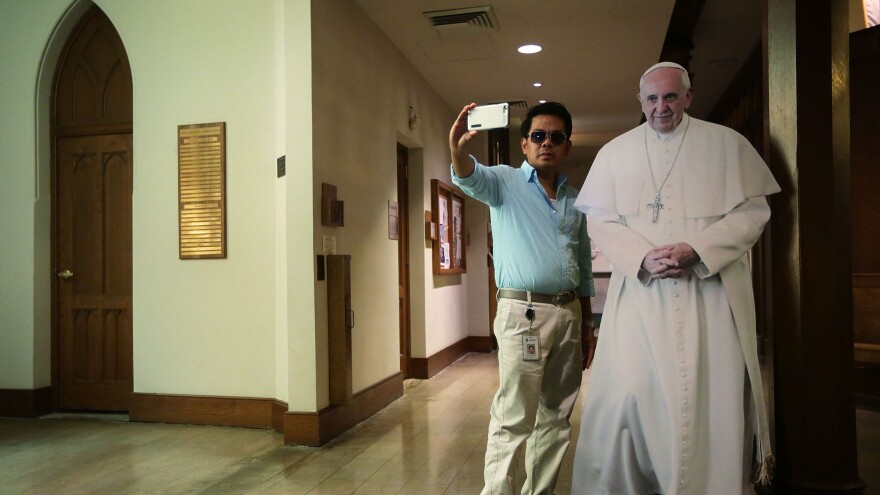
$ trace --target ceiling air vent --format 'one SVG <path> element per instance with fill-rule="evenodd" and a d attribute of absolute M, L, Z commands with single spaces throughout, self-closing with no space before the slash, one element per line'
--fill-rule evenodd
<path fill-rule="evenodd" d="M 476 30 L 480 31 L 487 30 L 498 30 L 499 26 L 493 10 L 491 6 L 481 6 L 477 7 L 423 12 L 424 15 L 435 29 L 442 33 L 450 30 L 465 29 L 471 31 Z"/>
<path fill-rule="evenodd" d="M 528 103 L 524 100 L 516 100 L 508 102 L 510 108 L 515 109 L 528 109 Z"/>

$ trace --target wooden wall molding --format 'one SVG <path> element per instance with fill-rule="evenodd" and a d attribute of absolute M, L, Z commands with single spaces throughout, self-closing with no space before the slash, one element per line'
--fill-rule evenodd
<path fill-rule="evenodd" d="M 414 378 L 427 379 L 432 377 L 457 360 L 465 354 L 469 352 L 492 352 L 492 342 L 491 337 L 469 336 L 455 343 L 427 358 L 411 358 L 411 376 Z"/>
<path fill-rule="evenodd" d="M 5 417 L 12 417 L 35 418 L 52 412 L 52 405 L 53 391 L 51 386 L 37 389 L 0 389 L 0 416 Z"/>
<path fill-rule="evenodd" d="M 131 421 L 224 426 L 264 428 L 271 428 L 281 432 L 283 414 L 287 409 L 287 404 L 276 399 L 239 397 L 202 396 L 134 393 L 131 396 L 129 416 Z"/>
<path fill-rule="evenodd" d="M 130 421 L 261 428 L 272 429 L 284 434 L 284 444 L 319 446 L 328 442 L 377 412 L 403 395 L 403 375 L 399 372 L 356 394 L 344 405 L 327 407 L 318 412 L 289 412 L 287 403 L 278 399 L 133 393 L 131 397 Z M 5 406 L 7 402 L 0 390 L 0 402 Z M 46 392 L 47 398 L 52 396 Z"/>
<path fill-rule="evenodd" d="M 403 395 L 403 374 L 399 372 L 356 394 L 346 404 L 327 407 L 318 412 L 285 412 L 284 417 L 284 444 L 289 445 L 297 445 L 320 446 L 337 437 L 354 426 L 377 412 Z"/>

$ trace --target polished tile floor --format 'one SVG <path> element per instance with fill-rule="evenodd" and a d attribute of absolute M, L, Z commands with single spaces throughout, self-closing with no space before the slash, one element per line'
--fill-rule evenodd
<path fill-rule="evenodd" d="M 58 414 L 36 420 L 0 419 L 0 494 L 175 494 L 179 493 L 232 494 L 478 494 L 481 487 L 489 404 L 497 384 L 497 362 L 494 354 L 468 354 L 430 380 L 407 380 L 403 397 L 323 448 L 283 447 L 280 433 L 255 429 L 136 423 L 129 423 L 125 416 L 82 416 Z M 860 440 L 860 475 L 872 486 L 880 486 L 880 413 L 859 410 L 857 414 Z M 565 460 L 557 489 L 557 495 L 570 494 L 572 451 Z M 581 407 L 572 414 L 576 436 Z"/>

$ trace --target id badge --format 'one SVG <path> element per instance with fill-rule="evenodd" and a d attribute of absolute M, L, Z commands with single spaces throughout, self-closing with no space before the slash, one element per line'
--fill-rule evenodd
<path fill-rule="evenodd" d="M 539 361 L 541 357 L 540 346 L 540 342 L 538 336 L 523 335 L 522 339 L 523 361 Z"/>

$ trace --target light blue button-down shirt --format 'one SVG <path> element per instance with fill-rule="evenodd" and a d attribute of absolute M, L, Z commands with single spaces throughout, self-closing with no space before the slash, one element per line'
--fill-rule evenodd
<path fill-rule="evenodd" d="M 475 171 L 467 178 L 458 178 L 452 168 L 452 181 L 468 195 L 490 206 L 496 285 L 501 288 L 509 288 L 549 294 L 577 289 L 579 296 L 594 296 L 591 261 L 591 252 L 585 216 L 572 206 L 579 192 L 567 184 L 567 178 L 558 173 L 555 207 L 537 179 L 537 171 L 525 160 L 519 169 L 504 165 L 486 167 L 471 157 L 475 164 Z"/>

